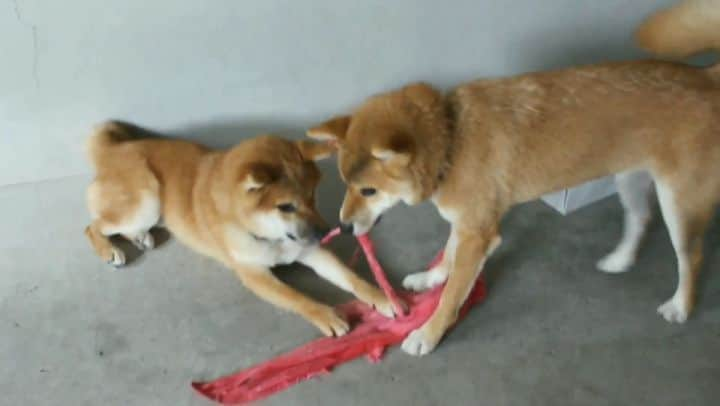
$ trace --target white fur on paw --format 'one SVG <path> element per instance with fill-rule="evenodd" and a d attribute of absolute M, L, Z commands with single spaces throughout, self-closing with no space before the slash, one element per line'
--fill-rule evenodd
<path fill-rule="evenodd" d="M 155 244 L 153 236 L 148 232 L 139 234 L 136 238 L 133 239 L 133 243 L 138 249 L 142 250 L 153 249 Z"/>
<path fill-rule="evenodd" d="M 620 252 L 614 251 L 603 258 L 597 262 L 597 268 L 602 271 L 608 273 L 619 273 L 626 272 L 632 266 L 634 259 L 630 256 L 624 253 Z"/>
<path fill-rule="evenodd" d="M 420 328 L 413 331 L 406 337 L 401 346 L 403 351 L 414 356 L 422 356 L 427 354 L 433 350 L 437 343 L 431 342 L 426 336 L 426 334 L 422 328 Z"/>
<path fill-rule="evenodd" d="M 125 264 L 126 260 L 124 252 L 117 248 L 112 248 L 112 256 L 108 263 L 113 266 L 117 267 L 121 266 Z"/>
<path fill-rule="evenodd" d="M 446 273 L 442 270 L 438 268 L 428 271 L 414 273 L 407 276 L 403 279 L 402 284 L 406 289 L 414 291 L 423 291 L 434 287 L 445 282 L 447 278 Z"/>
<path fill-rule="evenodd" d="M 688 312 L 685 306 L 681 302 L 680 298 L 673 297 L 657 308 L 657 312 L 667 321 L 671 323 L 683 323 L 687 320 Z"/>
<path fill-rule="evenodd" d="M 377 311 L 384 316 L 388 318 L 396 318 L 396 311 L 394 306 L 392 302 L 387 300 L 383 303 L 377 303 L 373 304 L 373 308 Z"/>

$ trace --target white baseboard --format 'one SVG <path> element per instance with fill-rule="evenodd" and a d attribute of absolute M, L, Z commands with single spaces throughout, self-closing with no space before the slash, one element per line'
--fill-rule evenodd
<path fill-rule="evenodd" d="M 543 196 L 542 200 L 547 204 L 559 212 L 564 215 L 611 195 L 616 192 L 613 177 L 606 177 L 589 182 L 573 188 L 563 190 Z"/>

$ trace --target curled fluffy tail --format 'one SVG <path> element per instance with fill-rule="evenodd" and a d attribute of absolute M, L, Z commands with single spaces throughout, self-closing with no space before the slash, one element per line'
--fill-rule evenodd
<path fill-rule="evenodd" d="M 640 46 L 651 53 L 664 57 L 673 58 L 682 58 L 706 51 L 720 51 L 720 0 L 681 0 L 675 5 L 649 16 L 640 26 L 636 33 L 636 39 Z"/>
<path fill-rule="evenodd" d="M 118 143 L 139 138 L 139 136 L 133 126 L 117 121 L 108 121 L 97 126 L 89 139 L 87 144 L 88 152 L 92 160 L 96 157 L 104 152 L 109 148 Z"/>

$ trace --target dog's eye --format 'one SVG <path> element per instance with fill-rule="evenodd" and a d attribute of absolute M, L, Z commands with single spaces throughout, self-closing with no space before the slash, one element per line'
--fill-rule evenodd
<path fill-rule="evenodd" d="M 375 188 L 362 188 L 360 191 L 361 195 L 367 197 L 375 195 L 377 191 Z"/>
<path fill-rule="evenodd" d="M 292 213 L 296 211 L 296 208 L 294 204 L 290 203 L 284 203 L 286 204 L 281 204 L 277 206 L 278 210 L 285 213 Z"/>

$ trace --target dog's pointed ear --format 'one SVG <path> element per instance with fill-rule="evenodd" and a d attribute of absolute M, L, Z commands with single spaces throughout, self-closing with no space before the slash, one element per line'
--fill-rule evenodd
<path fill-rule="evenodd" d="M 306 133 L 308 137 L 324 141 L 336 142 L 340 142 L 345 139 L 351 120 L 351 116 L 347 115 L 335 117 L 323 123 L 309 129 Z"/>
<path fill-rule="evenodd" d="M 380 141 L 371 147 L 371 153 L 373 157 L 381 161 L 400 166 L 407 166 L 412 159 L 415 148 L 414 142 L 410 137 L 405 134 L 395 134 L 395 135 Z"/>
<path fill-rule="evenodd" d="M 297 147 L 304 160 L 309 161 L 317 161 L 325 159 L 331 156 L 335 153 L 337 148 L 335 143 L 330 141 L 322 142 L 315 142 L 307 140 L 301 140 L 296 142 Z"/>
<path fill-rule="evenodd" d="M 260 190 L 265 186 L 277 180 L 280 175 L 280 169 L 264 163 L 252 163 L 245 165 L 240 171 L 239 178 L 243 187 L 246 192 L 252 192 Z"/>

